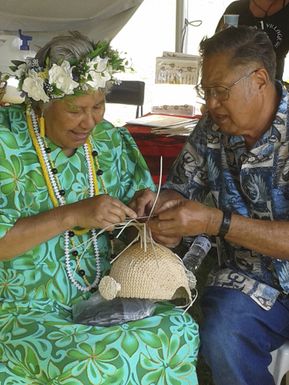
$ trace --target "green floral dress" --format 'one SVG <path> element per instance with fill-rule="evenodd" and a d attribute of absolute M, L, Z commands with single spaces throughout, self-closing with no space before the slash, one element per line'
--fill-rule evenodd
<path fill-rule="evenodd" d="M 72 285 L 66 274 L 63 246 L 63 233 L 12 260 L 0 262 L 0 385 L 85 385 L 92 384 L 127 385 L 176 385 L 180 384 L 197 385 L 195 367 L 199 343 L 198 326 L 190 316 L 168 304 L 160 303 L 153 316 L 140 320 L 109 327 L 86 326 L 72 322 L 72 305 L 90 295 L 82 293 Z M 29 135 L 22 106 L 0 107 L 0 237 L 4 236 L 19 218 L 33 215 L 51 209 L 52 205 L 37 157 Z M 144 160 L 127 130 L 123 128 L 116 128 L 104 121 L 94 129 L 92 136 L 93 149 L 98 151 L 98 161 L 103 173 L 104 183 L 109 194 L 127 203 L 137 190 L 147 187 L 154 187 Z M 61 185 L 66 192 L 66 201 L 70 203 L 88 197 L 88 176 L 83 147 L 79 148 L 74 155 L 68 158 L 50 141 L 51 157 L 57 169 Z M 108 271 L 110 252 L 108 237 L 104 234 L 98 238 L 100 252 L 102 275 Z M 93 281 L 95 274 L 95 259 L 90 245 L 81 260 L 81 268 L 85 270 L 89 281 Z M 89 234 L 76 236 L 80 249 L 87 247 L 81 244 L 89 238 Z M 100 193 L 104 193 L 101 183 L 99 183 Z"/>

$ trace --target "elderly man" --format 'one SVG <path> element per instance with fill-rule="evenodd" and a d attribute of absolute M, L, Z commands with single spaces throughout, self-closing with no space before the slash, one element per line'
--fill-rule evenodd
<path fill-rule="evenodd" d="M 289 335 L 289 130 L 288 93 L 279 82 L 275 82 L 276 61 L 272 44 L 265 32 L 246 26 L 226 29 L 201 42 L 200 49 L 202 60 L 202 80 L 197 89 L 206 102 L 208 110 L 192 133 L 175 163 L 158 199 L 155 211 L 159 216 L 150 220 L 150 227 L 156 240 L 172 247 L 179 243 L 183 236 L 192 236 L 202 233 L 220 237 L 223 263 L 218 269 L 211 274 L 202 301 L 204 321 L 201 327 L 201 340 L 202 352 L 212 371 L 215 385 L 273 385 L 274 381 L 268 369 L 271 359 L 270 352 L 282 345 Z M 154 202 L 155 194 L 146 190 L 138 192 L 131 206 L 137 210 L 139 215 L 149 211 Z M 209 192 L 212 196 L 216 207 L 209 207 L 202 203 Z"/>

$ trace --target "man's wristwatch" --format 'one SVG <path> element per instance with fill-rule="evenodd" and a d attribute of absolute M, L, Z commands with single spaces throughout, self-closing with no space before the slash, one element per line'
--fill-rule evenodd
<path fill-rule="evenodd" d="M 223 217 L 222 221 L 218 234 L 219 237 L 223 237 L 228 233 L 230 226 L 231 222 L 232 212 L 227 210 L 224 210 L 223 213 Z"/>

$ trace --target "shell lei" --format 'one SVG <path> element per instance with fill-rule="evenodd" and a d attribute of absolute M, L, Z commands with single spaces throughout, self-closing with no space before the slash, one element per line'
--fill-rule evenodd
<path fill-rule="evenodd" d="M 53 168 L 47 152 L 46 151 L 45 139 L 40 134 L 38 120 L 35 113 L 32 109 L 27 109 L 26 114 L 29 132 L 31 136 L 44 176 L 50 197 L 55 208 L 66 204 L 66 201 L 64 197 L 61 193 L 62 192 L 58 178 L 52 171 Z M 87 286 L 83 286 L 75 279 L 71 265 L 72 265 L 70 255 L 71 251 L 70 246 L 70 239 L 75 234 L 82 234 L 88 231 L 85 229 L 83 230 L 66 230 L 64 233 L 64 244 L 65 266 L 68 278 L 77 289 L 83 292 L 87 292 L 97 287 L 100 280 L 101 275 L 99 251 L 97 239 L 97 234 L 95 229 L 90 230 L 92 237 L 92 243 L 94 251 L 96 267 L 96 275 L 94 280 L 90 285 L 85 276 L 83 278 Z M 93 161 L 91 144 L 89 140 L 83 145 L 86 162 L 88 168 L 89 182 L 89 197 L 93 197 L 99 193 L 95 169 Z M 101 180 L 103 187 L 105 183 Z"/>

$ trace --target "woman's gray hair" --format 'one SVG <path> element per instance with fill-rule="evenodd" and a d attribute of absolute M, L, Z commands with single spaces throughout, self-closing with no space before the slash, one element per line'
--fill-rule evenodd
<path fill-rule="evenodd" d="M 230 27 L 219 32 L 209 38 L 206 38 L 201 41 L 199 50 L 202 60 L 212 55 L 223 53 L 226 55 L 231 55 L 231 66 L 234 67 L 240 65 L 257 64 L 258 66 L 266 69 L 271 81 L 275 81 L 276 67 L 276 55 L 271 41 L 266 32 L 263 31 L 255 27 L 243 26 L 239 26 L 238 28 Z"/>
<path fill-rule="evenodd" d="M 41 67 L 45 67 L 45 63 L 47 58 L 49 58 L 51 64 L 59 64 L 66 60 L 70 62 L 75 60 L 78 61 L 94 49 L 94 44 L 88 37 L 83 35 L 77 31 L 72 31 L 67 35 L 60 35 L 53 38 L 44 46 L 38 51 L 35 57 L 38 61 Z"/>
<path fill-rule="evenodd" d="M 53 64 L 61 64 L 65 60 L 69 62 L 76 62 L 80 60 L 95 49 L 95 43 L 86 36 L 82 34 L 78 31 L 69 31 L 68 34 L 59 35 L 54 37 L 45 45 L 39 49 L 35 57 L 38 61 L 40 67 L 46 67 L 46 60 L 49 58 L 50 67 Z M 109 92 L 110 86 L 108 83 L 105 88 L 100 88 L 98 89 L 106 94 Z M 33 104 L 39 104 L 38 102 Z"/>

